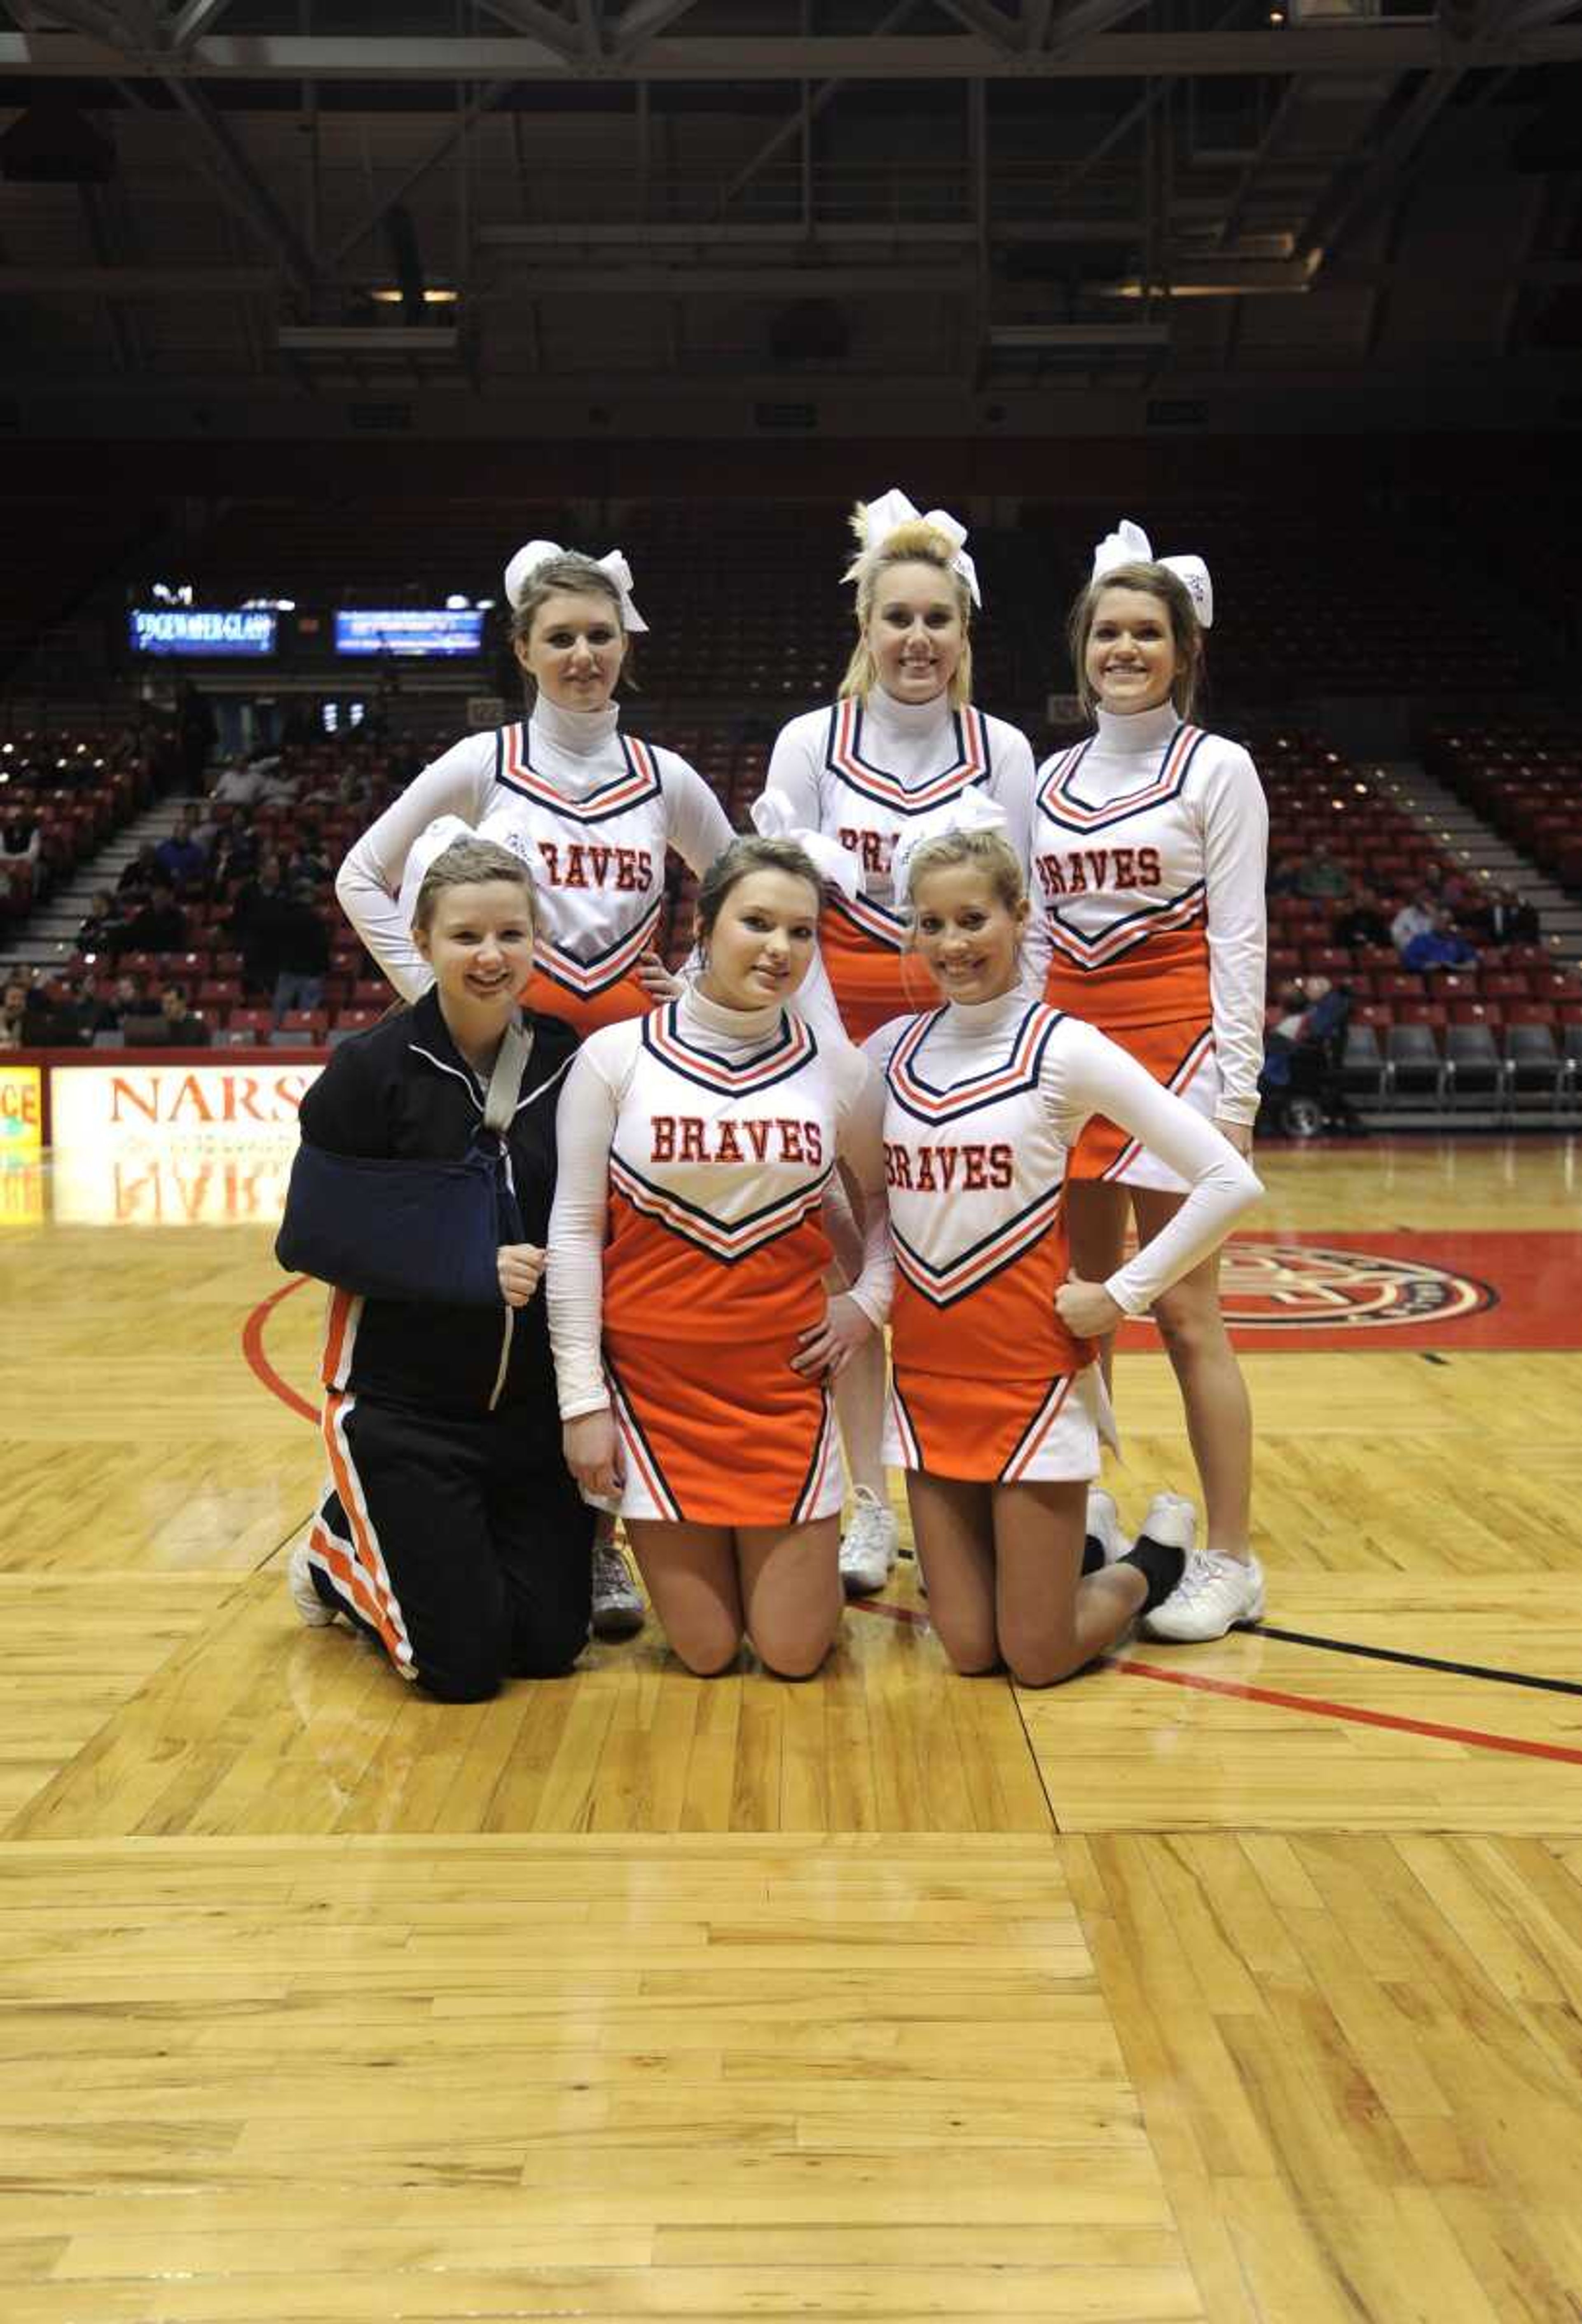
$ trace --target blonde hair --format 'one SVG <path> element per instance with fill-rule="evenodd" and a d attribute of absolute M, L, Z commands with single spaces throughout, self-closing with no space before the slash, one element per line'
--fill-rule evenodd
<path fill-rule="evenodd" d="M 454 840 L 431 862 L 418 889 L 413 910 L 413 928 L 426 932 L 430 927 L 440 895 L 452 888 L 503 881 L 522 888 L 529 927 L 536 935 L 537 917 L 533 877 L 529 867 L 511 851 L 495 842 L 467 835 Z"/>
<path fill-rule="evenodd" d="M 907 891 L 915 918 L 919 885 L 932 872 L 969 865 L 984 872 L 999 904 L 1015 916 L 1027 904 L 1026 884 L 1019 857 L 1001 832 L 991 829 L 948 831 L 921 843 L 913 852 L 906 865 Z"/>
<path fill-rule="evenodd" d="M 1178 575 L 1163 564 L 1138 559 L 1118 566 L 1090 578 L 1074 601 L 1067 624 L 1067 640 L 1078 696 L 1088 717 L 1093 718 L 1098 706 L 1086 673 L 1086 653 L 1099 599 L 1108 588 L 1124 588 L 1152 595 L 1164 605 L 1170 620 L 1173 645 L 1185 665 L 1172 681 L 1171 699 L 1182 720 L 1192 717 L 1205 673 L 1203 632 L 1191 591 Z"/>
<path fill-rule="evenodd" d="M 970 702 L 972 670 L 970 639 L 971 598 L 965 577 L 952 567 L 956 545 L 939 529 L 920 519 L 902 524 L 874 547 L 867 545 L 867 504 L 858 503 L 850 521 L 860 551 L 843 577 L 856 582 L 855 616 L 859 632 L 858 641 L 838 690 L 838 698 L 866 697 L 878 682 L 877 665 L 866 637 L 880 576 L 893 566 L 917 562 L 936 568 L 950 585 L 962 624 L 963 641 L 961 656 L 946 691 L 951 708 L 959 710 Z"/>

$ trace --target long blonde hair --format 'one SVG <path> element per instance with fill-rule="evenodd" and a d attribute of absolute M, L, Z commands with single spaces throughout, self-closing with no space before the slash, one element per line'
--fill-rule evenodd
<path fill-rule="evenodd" d="M 920 563 L 936 568 L 951 586 L 962 624 L 963 641 L 961 656 L 946 691 L 951 708 L 962 709 L 971 699 L 972 664 L 970 632 L 972 604 L 967 581 L 952 566 L 956 545 L 940 530 L 921 519 L 902 524 L 872 549 L 867 543 L 867 505 L 859 503 L 850 521 L 860 551 L 844 577 L 856 582 L 855 616 L 860 635 L 838 691 L 838 698 L 855 696 L 865 699 L 878 682 L 878 671 L 866 636 L 879 578 L 887 569 L 899 564 Z"/>

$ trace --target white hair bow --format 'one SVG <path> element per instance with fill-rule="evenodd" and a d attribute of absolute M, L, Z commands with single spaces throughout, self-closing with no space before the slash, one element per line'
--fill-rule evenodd
<path fill-rule="evenodd" d="M 895 848 L 891 864 L 894 900 L 898 908 L 909 901 L 910 866 L 918 849 L 927 843 L 953 834 L 992 831 L 1005 834 L 1008 831 L 1007 818 L 999 805 L 977 786 L 961 793 L 957 798 L 911 823 Z"/>
<path fill-rule="evenodd" d="M 1094 579 L 1124 564 L 1134 562 L 1160 563 L 1176 575 L 1191 595 L 1200 625 L 1206 631 L 1212 627 L 1214 606 L 1212 585 L 1208 567 L 1200 557 L 1188 554 L 1154 558 L 1146 531 L 1130 520 L 1122 520 L 1117 530 L 1098 542 L 1093 552 L 1092 576 Z"/>
<path fill-rule="evenodd" d="M 534 572 L 546 562 L 568 553 L 560 545 L 545 540 L 534 540 L 516 551 L 504 571 L 504 593 L 512 608 L 518 607 Z M 636 609 L 631 598 L 632 575 L 629 562 L 622 551 L 615 549 L 601 558 L 590 559 L 612 580 L 619 595 L 622 627 L 628 633 L 645 632 L 649 628 Z"/>
<path fill-rule="evenodd" d="M 864 547 L 861 556 L 854 561 L 844 577 L 852 581 L 865 559 L 882 549 L 888 537 L 904 526 L 922 521 L 944 535 L 952 546 L 952 568 L 962 576 L 973 604 L 980 608 L 982 604 L 974 561 L 964 549 L 968 529 L 942 508 L 921 512 L 900 488 L 893 488 L 863 506 Z"/>
<path fill-rule="evenodd" d="M 418 893 L 431 865 L 455 841 L 464 838 L 486 839 L 502 846 L 521 861 L 537 886 L 545 880 L 545 868 L 541 857 L 516 820 L 514 808 L 491 814 L 475 828 L 458 816 L 446 815 L 435 819 L 420 833 L 409 850 L 400 888 L 398 907 L 403 927 L 409 929 L 415 919 Z"/>
<path fill-rule="evenodd" d="M 755 829 L 761 836 L 788 840 L 804 849 L 826 883 L 839 888 L 847 897 L 855 898 L 861 890 L 861 871 L 856 855 L 829 835 L 797 823 L 791 801 L 778 789 L 769 788 L 762 793 L 749 810 Z"/>

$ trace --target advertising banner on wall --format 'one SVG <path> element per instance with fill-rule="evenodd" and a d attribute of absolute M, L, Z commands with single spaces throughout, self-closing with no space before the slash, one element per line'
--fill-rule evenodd
<path fill-rule="evenodd" d="M 258 1064 L 171 1064 L 52 1068 L 51 1082 L 54 1216 L 60 1223 L 85 1225 L 276 1224 L 299 1139 L 297 1118 L 302 1094 L 323 1068 L 316 1063 Z"/>

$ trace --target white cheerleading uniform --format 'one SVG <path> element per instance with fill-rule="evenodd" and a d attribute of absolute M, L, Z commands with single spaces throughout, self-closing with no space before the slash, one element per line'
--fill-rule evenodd
<path fill-rule="evenodd" d="M 797 822 L 839 841 L 861 866 L 861 891 L 853 899 L 829 886 L 820 923 L 820 952 L 842 1022 L 852 1038 L 862 1038 L 902 1010 L 929 1005 L 938 997 L 931 978 L 907 950 L 907 920 L 896 908 L 891 866 L 896 845 L 910 825 L 980 787 L 1006 815 L 1009 842 L 1026 865 L 1034 770 L 1031 747 L 1018 730 L 970 706 L 953 711 L 943 695 L 922 705 L 901 704 L 876 686 L 865 698 L 850 697 L 791 720 L 776 740 L 766 786 L 786 796 Z"/>
<path fill-rule="evenodd" d="M 1158 1153 L 1191 1189 L 1178 1213 L 1104 1287 L 1127 1314 L 1137 1314 L 1215 1248 L 1261 1190 L 1257 1178 L 1218 1132 L 1166 1092 L 1114 1042 L 1017 990 L 984 1003 L 954 1003 L 885 1027 L 866 1047 L 885 1077 L 885 1169 L 896 1271 L 891 1336 L 894 1379 L 885 1451 L 891 1463 L 970 1480 L 1007 1483 L 1090 1478 L 1098 1473 L 1099 1435 L 1114 1437 L 1092 1345 L 1072 1336 L 1053 1304 L 1069 1269 L 1062 1199 L 1072 1154 L 1090 1117 L 1104 1112 Z"/>
<path fill-rule="evenodd" d="M 723 809 L 697 772 L 676 754 L 621 733 L 615 706 L 595 712 L 566 711 L 541 696 L 528 721 L 463 739 L 421 772 L 349 852 L 337 876 L 337 893 L 349 918 L 400 993 L 414 1000 L 433 980 L 414 944 L 398 901 L 407 854 L 432 822 L 451 815 L 522 857 L 534 872 L 538 932 L 534 977 L 522 996 L 526 1006 L 566 1019 L 579 1033 L 646 1011 L 653 1002 L 633 973 L 639 954 L 656 944 L 663 915 L 667 848 L 672 846 L 699 876 L 733 837 Z"/>
<path fill-rule="evenodd" d="M 623 1516 L 735 1526 L 789 1526 L 835 1513 L 843 1488 L 828 1387 L 791 1370 L 800 1334 L 823 1321 L 830 1248 L 820 1212 L 837 1159 L 847 1162 L 868 1196 L 872 1218 L 862 1274 L 851 1295 L 878 1326 L 888 1314 L 889 1282 L 877 1074 L 847 1042 L 824 1040 L 796 1010 L 722 1009 L 694 988 L 644 1019 L 605 1028 L 586 1041 L 566 1082 L 558 1115 L 559 1176 L 549 1235 L 548 1314 L 563 1418 L 614 1406 L 624 1458 Z"/>
<path fill-rule="evenodd" d="M 1257 1115 L 1265 989 L 1267 811 L 1254 764 L 1240 745 L 1187 724 L 1171 705 L 1125 716 L 1099 711 L 1097 734 L 1053 756 L 1038 770 L 1032 804 L 1030 964 L 1043 970 L 1045 999 L 1104 1030 L 1205 1117 L 1250 1124 Z M 1164 1158 L 1101 1121 L 1090 1132 L 1072 1175 L 1180 1192 L 1184 1182 Z"/>

